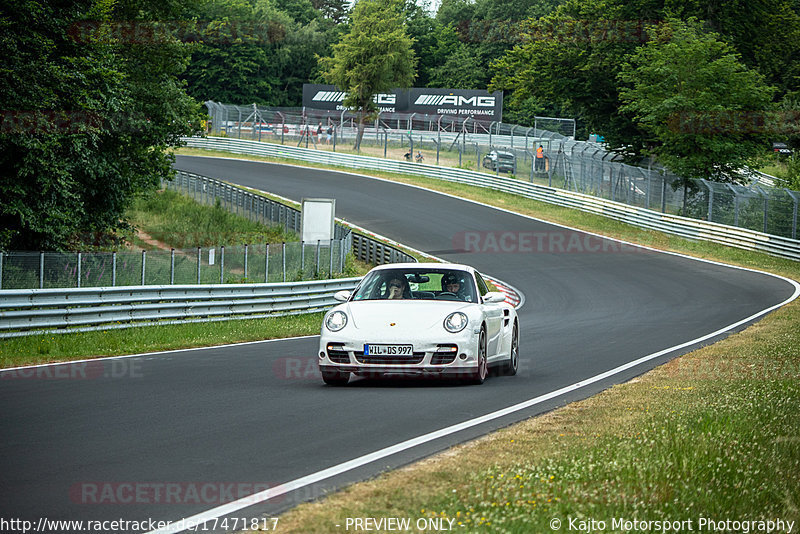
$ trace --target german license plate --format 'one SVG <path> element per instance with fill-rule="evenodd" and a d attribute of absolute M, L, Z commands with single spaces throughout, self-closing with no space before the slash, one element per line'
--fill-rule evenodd
<path fill-rule="evenodd" d="M 364 349 L 364 356 L 409 356 L 413 355 L 413 345 L 399 345 L 377 344 L 365 344 Z"/>

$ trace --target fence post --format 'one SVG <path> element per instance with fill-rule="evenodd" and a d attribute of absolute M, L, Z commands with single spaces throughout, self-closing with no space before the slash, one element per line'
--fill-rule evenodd
<path fill-rule="evenodd" d="M 78 251 L 77 256 L 77 287 L 80 288 L 81 286 L 81 266 L 82 256 L 80 251 Z"/>
<path fill-rule="evenodd" d="M 286 243 L 282 241 L 282 281 L 286 283 Z"/>
<path fill-rule="evenodd" d="M 701 181 L 708 191 L 707 219 L 708 222 L 713 222 L 713 207 L 714 193 L 713 189 L 705 179 L 701 179 Z"/>
<path fill-rule="evenodd" d="M 788 195 L 792 198 L 793 202 L 793 206 L 792 227 L 791 235 L 792 239 L 796 239 L 797 231 L 796 233 L 797 227 L 798 203 L 798 199 L 793 192 L 788 189 L 784 189 Z"/>
<path fill-rule="evenodd" d="M 315 255 L 315 276 L 319 276 L 320 270 L 320 240 L 317 240 L 316 250 Z"/>
<path fill-rule="evenodd" d="M 220 250 L 220 284 L 224 284 L 224 267 L 225 247 L 221 245 Z"/>
<path fill-rule="evenodd" d="M 40 255 L 39 270 L 40 268 L 39 277 L 39 288 L 43 290 L 44 280 L 44 252 L 40 250 Z"/>
<path fill-rule="evenodd" d="M 116 282 L 117 260 L 117 252 L 116 250 L 112 252 L 112 287 L 116 287 Z"/>
<path fill-rule="evenodd" d="M 305 242 L 301 240 L 300 244 L 301 248 L 301 271 L 305 272 Z"/>
<path fill-rule="evenodd" d="M 2 251 L 0 251 L 0 290 L 2 289 L 3 273 L 3 262 L 4 254 L 6 254 Z"/>
<path fill-rule="evenodd" d="M 265 283 L 269 282 L 268 276 L 269 262 L 269 243 L 266 244 L 265 261 Z"/>
<path fill-rule="evenodd" d="M 333 276 L 333 245 L 334 241 L 332 237 L 330 240 L 329 249 L 329 271 L 328 276 L 329 278 Z"/>
<path fill-rule="evenodd" d="M 170 268 L 170 285 L 174 285 L 175 260 L 175 249 L 171 247 Z"/>
<path fill-rule="evenodd" d="M 247 279 L 248 277 L 248 244 L 244 244 L 244 278 Z"/>
<path fill-rule="evenodd" d="M 146 267 L 146 250 L 142 250 L 141 275 L 141 286 L 145 285 Z"/>
<path fill-rule="evenodd" d="M 201 279 L 201 257 L 202 251 L 201 247 L 198 247 L 197 250 L 197 283 L 199 286 Z"/>

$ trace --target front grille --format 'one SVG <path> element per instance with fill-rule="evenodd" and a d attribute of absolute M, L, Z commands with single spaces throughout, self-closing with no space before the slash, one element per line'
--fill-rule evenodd
<path fill-rule="evenodd" d="M 412 356 L 364 356 L 363 352 L 356 352 L 355 354 L 357 362 L 364 364 L 387 365 L 412 365 L 421 363 L 423 361 L 425 354 L 424 352 L 414 352 Z"/>
<path fill-rule="evenodd" d="M 343 344 L 329 344 L 327 349 L 327 353 L 329 358 L 332 362 L 346 364 L 350 363 L 349 353 L 343 349 Z"/>
<path fill-rule="evenodd" d="M 457 355 L 458 347 L 454 344 L 448 344 L 446 345 L 440 344 L 432 356 L 431 363 L 433 365 L 444 365 L 453 363 Z"/>
<path fill-rule="evenodd" d="M 456 353 L 434 353 L 431 360 L 431 365 L 444 365 L 452 363 L 455 361 Z"/>

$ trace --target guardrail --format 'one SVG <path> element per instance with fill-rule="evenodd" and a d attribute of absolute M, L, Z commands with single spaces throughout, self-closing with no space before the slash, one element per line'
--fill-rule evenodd
<path fill-rule="evenodd" d="M 95 330 L 104 330 L 156 324 L 170 324 L 238 319 L 249 319 L 305 313 L 323 310 L 337 303 L 332 297 L 336 291 L 353 289 L 361 278 L 355 278 L 287 283 L 258 284 L 138 286 L 71 289 L 32 289 L 3 291 L 0 300 L 0 339 L 44 333 L 70 333 Z"/>
<path fill-rule="evenodd" d="M 461 169 L 354 155 L 336 153 L 244 140 L 206 137 L 184 139 L 190 147 L 296 160 L 357 169 L 367 169 L 417 175 L 507 192 L 540 201 L 601 215 L 636 226 L 660 231 L 692 239 L 709 241 L 739 248 L 758 251 L 795 260 L 800 260 L 800 240 L 777 236 L 747 229 L 658 212 L 588 195 L 507 178 L 498 178 L 482 173 Z"/>

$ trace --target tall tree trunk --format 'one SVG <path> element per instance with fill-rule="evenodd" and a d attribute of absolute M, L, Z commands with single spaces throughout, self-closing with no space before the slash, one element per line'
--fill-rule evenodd
<path fill-rule="evenodd" d="M 360 110 L 358 114 L 358 126 L 354 149 L 358 152 L 360 152 L 360 147 L 361 143 L 364 133 L 365 128 L 364 119 L 365 115 L 363 111 L 364 110 Z"/>

